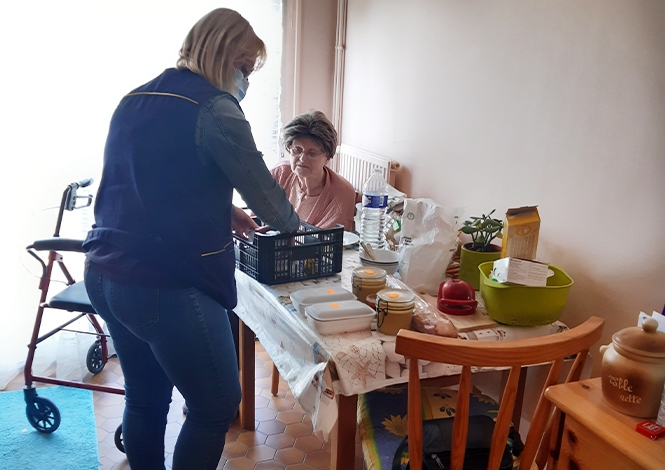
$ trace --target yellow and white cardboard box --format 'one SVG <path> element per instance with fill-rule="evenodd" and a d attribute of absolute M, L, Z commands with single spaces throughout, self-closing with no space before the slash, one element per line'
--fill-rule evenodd
<path fill-rule="evenodd" d="M 534 260 L 536 256 L 540 225 L 540 218 L 538 213 L 537 206 L 526 206 L 524 207 L 508 209 L 504 221 L 501 257 L 512 257 L 527 260 Z"/>
<path fill-rule="evenodd" d="M 546 286 L 548 274 L 548 264 L 515 258 L 508 257 L 494 261 L 490 278 L 499 283 L 510 283 L 528 286 L 532 286 L 541 287 Z"/>

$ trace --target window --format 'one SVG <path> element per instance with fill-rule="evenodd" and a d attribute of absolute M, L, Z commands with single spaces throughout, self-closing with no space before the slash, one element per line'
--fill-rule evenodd
<path fill-rule="evenodd" d="M 3 169 L 0 173 L 0 192 L 4 230 L 0 231 L 0 242 L 10 254 L 2 271 L 0 283 L 5 304 L 0 315 L 0 390 L 24 359 L 38 301 L 37 278 L 39 267 L 25 252 L 24 248 L 35 239 L 51 236 L 58 211 L 50 209 L 59 204 L 61 193 L 70 182 L 88 177 L 99 181 L 105 139 L 111 116 L 119 100 L 125 93 L 157 76 L 164 69 L 175 65 L 182 41 L 193 24 L 208 11 L 222 6 L 237 9 L 249 22 L 268 46 L 268 60 L 264 68 L 250 78 L 251 88 L 241 104 L 252 127 L 257 146 L 263 152 L 269 169 L 278 159 L 279 102 L 282 40 L 282 0 L 103 0 L 15 1 L 0 7 L 0 34 L 7 53 L 3 73 L 5 95 L 0 111 L 3 124 L 3 136 L 0 142 Z M 62 235 L 81 236 L 88 228 L 93 215 L 76 212 L 66 214 Z"/>

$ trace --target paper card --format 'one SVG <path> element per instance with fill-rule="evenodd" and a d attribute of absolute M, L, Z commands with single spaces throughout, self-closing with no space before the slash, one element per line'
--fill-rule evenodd
<path fill-rule="evenodd" d="M 543 263 L 515 258 L 507 257 L 494 261 L 492 270 L 490 274 L 491 279 L 499 283 L 509 283 L 528 286 L 543 287 L 547 285 L 548 269 L 548 265 Z"/>

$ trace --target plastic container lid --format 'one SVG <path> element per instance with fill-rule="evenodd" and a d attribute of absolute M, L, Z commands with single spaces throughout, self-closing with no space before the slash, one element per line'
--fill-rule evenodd
<path fill-rule="evenodd" d="M 349 300 L 356 300 L 357 297 L 351 292 L 345 289 L 337 287 L 314 287 L 299 290 L 290 294 L 290 297 L 293 303 L 300 312 L 303 313 L 306 307 L 316 303 Z"/>
<path fill-rule="evenodd" d="M 642 327 L 627 327 L 615 333 L 612 338 L 613 342 L 621 348 L 638 355 L 658 358 L 665 357 L 665 333 L 657 331 L 658 324 L 655 319 L 649 318 L 643 322 Z"/>
<path fill-rule="evenodd" d="M 313 304 L 305 308 L 305 314 L 318 321 L 326 322 L 344 320 L 374 316 L 375 312 L 372 308 L 357 300 L 345 300 L 337 302 L 329 302 Z"/>

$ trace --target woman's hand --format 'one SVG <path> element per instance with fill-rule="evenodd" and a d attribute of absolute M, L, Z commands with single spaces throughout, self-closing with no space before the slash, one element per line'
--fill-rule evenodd
<path fill-rule="evenodd" d="M 247 239 L 251 230 L 252 232 L 259 227 L 250 216 L 241 209 L 235 206 L 233 206 L 231 223 L 233 232 L 237 235 L 241 236 Z"/>

